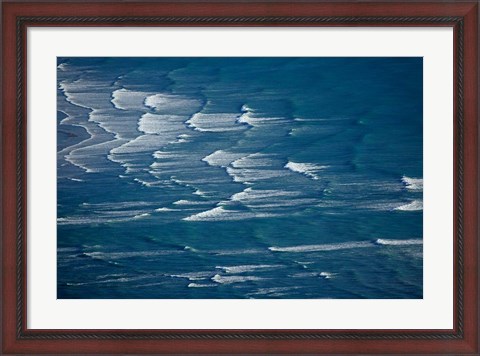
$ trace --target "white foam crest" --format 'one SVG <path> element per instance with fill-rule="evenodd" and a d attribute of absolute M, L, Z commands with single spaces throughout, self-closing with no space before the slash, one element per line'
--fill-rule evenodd
<path fill-rule="evenodd" d="M 289 161 L 284 167 L 294 172 L 302 174 L 314 180 L 318 180 L 319 179 L 318 172 L 324 169 L 328 168 L 328 166 L 316 165 L 317 164 L 307 163 L 301 163 L 293 162 Z"/>
<path fill-rule="evenodd" d="M 75 166 L 82 169 L 87 173 L 95 173 L 100 172 L 103 170 L 101 168 L 97 168 L 89 167 L 87 163 L 86 165 L 83 161 L 84 155 L 78 155 L 76 156 L 68 155 L 64 157 L 66 161 Z"/>
<path fill-rule="evenodd" d="M 287 198 L 296 197 L 302 194 L 296 191 L 273 190 L 259 189 L 254 189 L 250 187 L 245 189 L 241 192 L 232 195 L 230 199 L 233 201 L 236 201 L 244 203 L 252 203 L 258 201 L 263 201 L 267 198 L 275 198 L 282 197 Z"/>
<path fill-rule="evenodd" d="M 142 214 L 138 214 L 133 217 L 135 219 L 145 218 L 146 217 L 151 216 L 151 214 L 149 213 L 140 213 Z"/>
<path fill-rule="evenodd" d="M 247 104 L 243 104 L 241 108 L 241 111 L 245 113 L 246 112 L 250 112 L 252 113 L 256 111 L 254 109 L 249 107 Z"/>
<path fill-rule="evenodd" d="M 207 193 L 202 191 L 198 189 L 196 189 L 192 194 L 204 197 L 208 194 Z"/>
<path fill-rule="evenodd" d="M 227 210 L 222 207 L 224 206 L 220 206 L 212 209 L 195 214 L 182 219 L 188 221 L 231 221 L 248 219 L 255 218 L 260 218 L 280 216 L 278 215 L 280 214 L 262 213 L 247 212 L 232 210 Z"/>
<path fill-rule="evenodd" d="M 191 135 L 185 134 L 181 134 L 177 136 L 177 141 L 174 142 L 175 144 L 180 143 L 184 143 L 193 141 L 190 138 L 193 136 Z"/>
<path fill-rule="evenodd" d="M 196 248 L 186 245 L 184 248 L 185 251 L 198 252 L 198 250 Z"/>
<path fill-rule="evenodd" d="M 70 116 L 68 116 L 70 115 L 65 113 L 67 116 L 62 119 L 59 123 L 59 125 L 67 125 L 80 127 L 84 128 L 84 126 L 82 125 L 80 125 L 74 122 L 74 117 Z M 82 143 L 84 141 L 83 139 Z M 57 110 L 60 111 L 62 110 Z"/>
<path fill-rule="evenodd" d="M 62 71 L 66 71 L 68 66 L 68 64 L 66 63 L 62 63 L 58 65 L 57 68 L 58 69 Z"/>
<path fill-rule="evenodd" d="M 257 152 L 233 161 L 230 166 L 226 167 L 227 174 L 231 176 L 234 182 L 236 182 L 250 185 L 257 181 L 266 180 L 287 176 L 289 173 L 279 167 L 284 163 L 276 155 Z"/>
<path fill-rule="evenodd" d="M 127 163 L 129 159 L 135 160 L 133 157 L 121 157 L 115 155 L 120 155 L 136 153 L 149 153 L 153 151 L 160 146 L 163 146 L 175 140 L 175 135 L 171 131 L 164 134 L 166 135 L 143 135 L 139 136 L 132 140 L 122 145 L 111 150 L 108 158 L 114 162 L 123 163 Z"/>
<path fill-rule="evenodd" d="M 74 156 L 91 155 L 105 155 L 109 150 L 114 149 L 119 146 L 123 143 L 127 142 L 127 140 L 121 139 L 115 139 L 92 144 L 82 147 L 72 149 L 68 155 L 70 157 Z"/>
<path fill-rule="evenodd" d="M 294 121 L 301 122 L 315 122 L 320 120 L 317 119 L 310 119 L 298 118 L 294 118 Z"/>
<path fill-rule="evenodd" d="M 255 281 L 264 280 L 265 278 L 258 277 L 254 276 L 224 276 L 217 274 L 215 276 L 210 279 L 214 281 L 215 282 L 221 284 L 244 283 L 242 282 Z"/>
<path fill-rule="evenodd" d="M 374 246 L 373 242 L 364 241 L 359 242 L 354 242 L 336 243 L 330 244 L 308 245 L 304 245 L 288 247 L 269 247 L 268 250 L 276 252 L 292 252 L 296 253 L 303 252 L 312 252 L 329 251 L 333 251 L 347 249 L 365 248 Z"/>
<path fill-rule="evenodd" d="M 326 279 L 330 279 L 334 278 L 337 274 L 336 273 L 326 272 L 322 272 L 318 275 L 325 278 Z"/>
<path fill-rule="evenodd" d="M 183 123 L 183 118 L 175 115 L 159 115 L 147 113 L 142 116 L 138 123 L 139 130 L 145 132 L 146 134 L 138 136 L 131 140 L 117 147 L 113 148 L 107 158 L 112 161 L 120 164 L 126 169 L 126 173 L 130 173 L 138 171 L 144 170 L 145 161 L 142 157 L 138 157 L 131 154 L 139 154 L 150 153 L 155 157 L 160 155 L 161 151 L 157 151 L 159 148 L 176 141 L 178 134 L 185 130 Z"/>
<path fill-rule="evenodd" d="M 423 179 L 421 178 L 412 178 L 405 176 L 402 177 L 402 181 L 404 184 L 406 189 L 417 191 L 419 191 L 423 190 Z"/>
<path fill-rule="evenodd" d="M 60 89 L 64 92 L 67 101 L 77 106 L 92 110 L 104 108 L 111 108 L 111 103 L 109 102 L 111 95 L 109 91 L 111 88 L 111 83 L 106 80 L 100 80 L 82 79 L 84 78 L 73 81 L 62 81 L 59 85 Z"/>
<path fill-rule="evenodd" d="M 79 182 L 85 182 L 85 180 L 76 178 L 68 177 L 67 178 L 67 179 L 72 181 Z"/>
<path fill-rule="evenodd" d="M 84 170 L 88 173 L 101 172 L 109 170 L 113 168 L 106 165 L 107 161 L 105 155 L 109 150 L 114 149 L 121 145 L 126 140 L 121 140 L 113 139 L 115 140 L 105 141 L 100 143 L 88 145 L 86 146 L 72 149 L 64 158 L 66 161 Z"/>
<path fill-rule="evenodd" d="M 144 105 L 145 99 L 150 95 L 152 95 L 152 93 L 137 91 L 133 91 L 123 88 L 113 91 L 111 102 L 116 109 L 125 110 L 129 110 L 146 111 L 147 109 Z"/>
<path fill-rule="evenodd" d="M 172 203 L 175 205 L 211 205 L 212 203 L 213 202 L 205 201 L 195 201 L 183 200 L 179 200 Z"/>
<path fill-rule="evenodd" d="M 281 265 L 239 265 L 237 266 L 216 266 L 217 269 L 221 269 L 225 271 L 223 272 L 234 274 L 238 273 L 251 272 L 258 270 L 272 269 L 282 267 Z"/>
<path fill-rule="evenodd" d="M 67 81 L 63 81 L 59 83 L 59 89 L 62 90 L 65 96 L 65 100 L 71 104 L 82 108 L 92 110 L 93 108 L 83 105 L 75 100 L 75 98 L 70 91 L 71 90 L 75 87 L 72 82 Z"/>
<path fill-rule="evenodd" d="M 213 287 L 217 287 L 217 285 L 215 284 L 203 284 L 193 283 L 189 283 L 188 286 L 188 288 L 204 288 Z"/>
<path fill-rule="evenodd" d="M 205 114 L 203 113 L 195 113 L 190 119 L 185 122 L 189 127 L 197 131 L 204 132 L 223 132 L 242 131 L 246 129 L 246 127 L 242 125 L 238 125 L 238 114 L 228 113 Z"/>
<path fill-rule="evenodd" d="M 211 166 L 215 166 L 226 167 L 230 165 L 231 163 L 240 158 L 245 156 L 245 153 L 230 152 L 222 150 L 218 150 L 203 158 L 201 160 L 207 163 Z"/>
<path fill-rule="evenodd" d="M 287 119 L 279 117 L 263 117 L 255 116 L 255 110 L 254 110 L 246 105 L 243 105 L 241 109 L 243 113 L 241 116 L 237 118 L 237 122 L 243 124 L 247 124 L 253 127 L 265 125 L 276 124 L 282 123 Z"/>
<path fill-rule="evenodd" d="M 312 205 L 317 203 L 318 199 L 306 198 L 298 198 L 303 194 L 298 191 L 274 190 L 260 190 L 262 189 L 255 190 L 251 187 L 231 196 L 229 201 L 220 203 L 223 205 L 228 205 L 230 201 L 234 202 L 238 202 L 252 209 L 262 209 L 275 208 L 290 207 L 304 205 Z"/>
<path fill-rule="evenodd" d="M 241 107 L 242 114 L 237 118 L 237 122 L 241 124 L 246 124 L 252 126 L 254 126 L 249 124 L 249 121 L 252 117 L 254 110 L 249 107 L 245 104 Z"/>
<path fill-rule="evenodd" d="M 160 93 L 153 95 L 147 97 L 144 102 L 144 105 L 154 109 L 157 113 L 181 115 L 190 115 L 198 111 L 201 107 L 202 103 L 200 100 L 183 96 L 177 95 Z"/>
<path fill-rule="evenodd" d="M 210 279 L 213 273 L 208 271 L 202 271 L 200 272 L 193 272 L 178 274 L 174 274 L 170 276 L 172 277 L 189 279 L 187 280 L 191 281 L 196 281 Z"/>
<path fill-rule="evenodd" d="M 132 111 L 117 110 L 112 108 L 110 105 L 106 106 L 104 102 L 97 103 L 97 106 L 90 111 L 88 121 L 95 123 L 106 132 L 113 134 L 116 139 L 132 139 L 138 135 L 137 124 L 140 114 Z"/>
<path fill-rule="evenodd" d="M 138 183 L 139 183 L 144 186 L 149 187 L 153 187 L 162 184 L 162 182 L 160 181 L 155 181 L 151 182 L 143 180 L 138 178 L 134 178 L 133 180 Z M 127 178 L 127 177 L 122 175 L 120 178 Z"/>
<path fill-rule="evenodd" d="M 288 120 L 289 119 L 278 117 L 254 117 L 250 115 L 247 113 L 248 114 L 243 114 L 237 121 L 237 122 L 242 123 L 244 123 L 254 127 L 267 126 L 268 124 L 268 126 L 276 124 L 284 124 L 286 120 Z"/>
<path fill-rule="evenodd" d="M 161 207 L 163 208 L 158 208 L 154 210 L 157 212 L 169 212 L 178 211 L 178 209 L 173 209 L 165 207 Z"/>
<path fill-rule="evenodd" d="M 290 275 L 289 274 L 290 277 L 299 278 L 304 278 L 313 277 L 325 279 L 334 279 L 337 274 L 338 273 L 324 272 L 319 272 L 321 273 L 315 272 L 301 272 L 303 273 L 298 273 Z"/>
<path fill-rule="evenodd" d="M 179 132 L 184 130 L 183 124 L 184 116 L 174 115 L 161 115 L 155 114 L 147 113 L 142 115 L 138 123 L 138 130 L 150 134 L 160 134 L 164 136 L 167 134 L 172 134 L 173 137 L 169 140 L 174 141 L 179 136 Z"/>
<path fill-rule="evenodd" d="M 396 246 L 401 245 L 419 245 L 423 244 L 423 240 L 421 239 L 405 239 L 401 240 L 391 239 L 377 239 L 374 243 L 381 245 L 392 245 Z"/>
<path fill-rule="evenodd" d="M 423 201 L 419 200 L 415 200 L 409 203 L 395 208 L 394 210 L 407 211 L 418 211 L 423 210 Z"/>
<path fill-rule="evenodd" d="M 186 182 L 182 180 L 178 179 L 175 177 L 171 177 L 170 180 L 176 184 L 182 186 L 191 187 L 189 186 L 191 185 Z"/>
<path fill-rule="evenodd" d="M 199 221 L 218 220 L 222 220 L 222 217 L 228 216 L 230 214 L 222 207 L 218 207 L 184 218 L 183 220 L 188 221 Z"/>
<path fill-rule="evenodd" d="M 169 158 L 173 156 L 173 153 L 171 152 L 166 152 L 158 150 L 158 151 L 153 152 L 152 156 L 156 159 L 162 159 Z"/>

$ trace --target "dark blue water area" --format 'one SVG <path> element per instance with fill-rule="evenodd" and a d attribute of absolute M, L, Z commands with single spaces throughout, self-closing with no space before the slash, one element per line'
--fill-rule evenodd
<path fill-rule="evenodd" d="M 283 298 L 414 299 L 423 297 L 423 177 L 422 58 L 255 58 L 68 58 L 58 58 L 57 137 L 57 295 L 59 299 L 119 298 L 180 299 L 203 298 Z"/>

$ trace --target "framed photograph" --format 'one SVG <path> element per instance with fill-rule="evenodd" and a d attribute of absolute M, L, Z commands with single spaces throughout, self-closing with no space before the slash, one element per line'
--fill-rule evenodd
<path fill-rule="evenodd" d="M 478 1 L 395 2 L 129 2 L 7 2 L 2 2 L 2 106 L 2 354 L 187 354 L 281 354 L 478 354 Z"/>

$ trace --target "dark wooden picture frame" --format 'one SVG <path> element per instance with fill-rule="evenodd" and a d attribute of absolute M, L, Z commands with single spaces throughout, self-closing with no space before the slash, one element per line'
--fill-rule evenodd
<path fill-rule="evenodd" d="M 2 303 L 2 354 L 27 354 L 110 353 L 124 354 L 161 353 L 290 353 L 294 354 L 319 353 L 379 353 L 478 354 L 479 325 L 478 302 L 478 28 L 478 1 L 388 2 L 181 2 L 177 3 L 159 2 L 20 2 L 2 2 L 2 77 Z M 27 210 L 26 99 L 26 28 L 31 26 L 167 26 L 445 26 L 454 27 L 454 190 L 445 194 L 454 194 L 454 328 L 450 330 L 85 330 L 36 330 L 27 328 L 27 297 L 26 214 Z"/>

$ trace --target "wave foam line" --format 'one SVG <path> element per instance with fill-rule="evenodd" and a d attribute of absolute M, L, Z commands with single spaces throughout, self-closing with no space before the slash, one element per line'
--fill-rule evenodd
<path fill-rule="evenodd" d="M 62 63 L 58 65 L 57 68 L 58 69 L 62 71 L 66 71 L 67 69 L 68 64 L 66 63 Z"/>
<path fill-rule="evenodd" d="M 230 197 L 229 202 L 225 202 L 224 205 L 226 205 L 230 202 L 238 202 L 250 208 L 255 209 L 277 208 L 297 206 L 314 204 L 318 200 L 312 199 L 299 198 L 303 193 L 296 191 L 274 190 L 259 189 L 255 190 L 251 188 L 247 188 L 240 192 L 235 194 Z"/>
<path fill-rule="evenodd" d="M 231 221 L 249 219 L 254 218 L 258 218 L 275 217 L 280 215 L 278 214 L 268 213 L 264 213 L 244 212 L 233 210 L 227 210 L 220 206 L 215 208 L 189 216 L 190 217 L 183 218 L 184 221 Z"/>
<path fill-rule="evenodd" d="M 243 169 L 245 168 L 240 169 L 228 167 L 226 168 L 227 174 L 231 176 L 234 182 L 247 184 L 251 184 L 251 182 L 255 182 L 263 180 L 266 180 L 274 178 L 284 177 L 286 174 L 280 170 L 268 169 Z"/>
<path fill-rule="evenodd" d="M 405 176 L 403 176 L 402 179 L 401 179 L 404 184 L 406 189 L 419 191 L 422 190 L 423 190 L 423 179 L 421 178 L 412 178 Z"/>
<path fill-rule="evenodd" d="M 395 246 L 404 245 L 419 245 L 423 244 L 423 240 L 421 239 L 406 239 L 402 240 L 386 239 L 377 239 L 374 243 L 381 245 L 391 245 Z"/>
<path fill-rule="evenodd" d="M 215 284 L 203 284 L 193 283 L 189 283 L 188 286 L 188 288 L 204 288 L 213 287 L 217 287 L 217 285 Z"/>
<path fill-rule="evenodd" d="M 202 105 L 201 101 L 197 99 L 184 96 L 162 93 L 158 93 L 158 94 L 147 96 L 144 102 L 144 105 L 155 110 L 158 113 L 181 115 L 190 115 L 196 112 L 198 112 Z"/>
<path fill-rule="evenodd" d="M 188 127 L 201 132 L 231 132 L 242 131 L 246 129 L 246 127 L 238 124 L 239 115 L 231 113 L 218 113 L 212 114 L 196 113 L 189 119 L 185 123 Z"/>
<path fill-rule="evenodd" d="M 326 272 L 320 272 L 319 276 L 324 278 L 327 279 L 331 279 L 335 277 L 336 275 L 336 273 Z"/>
<path fill-rule="evenodd" d="M 67 179 L 72 181 L 79 182 L 85 182 L 85 180 L 77 178 L 67 177 Z"/>
<path fill-rule="evenodd" d="M 332 251 L 346 249 L 365 248 L 375 246 L 371 242 L 367 241 L 363 241 L 361 242 L 354 242 L 338 243 L 330 244 L 308 245 L 304 245 L 288 247 L 269 247 L 268 250 L 275 252 L 292 252 L 296 253 L 301 252 L 309 252 L 328 251 Z"/>
<path fill-rule="evenodd" d="M 262 153 L 258 152 L 256 153 L 248 154 L 248 155 L 240 158 L 232 162 L 231 166 L 235 168 L 245 168 L 268 167 L 272 167 L 274 156 L 270 154 Z"/>
<path fill-rule="evenodd" d="M 179 274 L 170 275 L 171 277 L 180 278 L 185 278 L 189 280 L 190 281 L 196 281 L 209 279 L 214 274 L 211 272 L 206 271 L 204 272 L 195 272 Z"/>
<path fill-rule="evenodd" d="M 185 205 L 189 206 L 196 205 L 211 205 L 214 203 L 207 201 L 195 201 L 183 200 L 179 200 L 172 203 L 175 205 Z"/>
<path fill-rule="evenodd" d="M 322 166 L 310 163 L 298 163 L 289 161 L 284 167 L 294 172 L 302 174 L 314 180 L 318 180 L 319 179 L 318 172 L 321 170 L 328 168 L 330 166 Z"/>
<path fill-rule="evenodd" d="M 247 188 L 240 192 L 232 195 L 231 200 L 236 201 L 242 202 L 256 200 L 262 200 L 266 198 L 279 197 L 284 197 L 289 198 L 298 196 L 302 193 L 294 191 L 275 190 L 259 189 L 255 190 L 252 188 Z"/>
<path fill-rule="evenodd" d="M 423 210 L 423 201 L 419 200 L 415 200 L 407 204 L 394 208 L 394 210 L 405 211 L 418 211 Z"/>
<path fill-rule="evenodd" d="M 241 265 L 237 266 L 216 266 L 217 269 L 221 269 L 225 271 L 224 272 L 233 274 L 237 273 L 252 272 L 258 270 L 272 269 L 274 268 L 283 267 L 280 265 Z"/>
<path fill-rule="evenodd" d="M 257 127 L 262 125 L 279 124 L 284 123 L 288 119 L 280 117 L 262 117 L 254 116 L 254 110 L 246 105 L 242 105 L 241 111 L 243 112 L 241 116 L 237 118 L 237 122 L 242 124 L 246 124 L 253 127 Z"/>
<path fill-rule="evenodd" d="M 240 158 L 245 157 L 245 153 L 240 153 L 230 152 L 222 150 L 218 150 L 203 158 L 202 157 L 202 161 L 207 163 L 208 165 L 213 166 L 227 167 L 228 166 L 233 162 L 239 159 Z"/>
<path fill-rule="evenodd" d="M 258 277 L 254 276 L 224 276 L 217 274 L 215 276 L 211 278 L 211 280 L 217 283 L 221 284 L 244 283 L 242 282 L 255 281 L 264 280 L 265 278 Z"/>
<path fill-rule="evenodd" d="M 123 111 L 129 110 L 146 111 L 147 109 L 144 104 L 147 97 L 154 93 L 143 92 L 139 91 L 133 91 L 123 88 L 116 90 L 112 92 L 111 96 L 112 96 L 111 102 L 115 108 Z"/>

